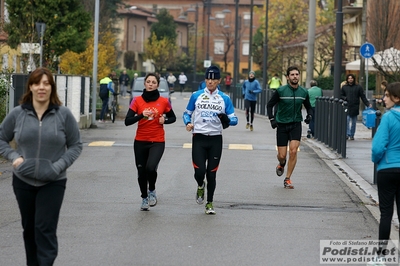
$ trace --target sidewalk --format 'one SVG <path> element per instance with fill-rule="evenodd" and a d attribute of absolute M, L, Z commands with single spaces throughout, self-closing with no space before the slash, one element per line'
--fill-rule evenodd
<path fill-rule="evenodd" d="M 351 189 L 360 197 L 366 197 L 372 200 L 378 207 L 379 203 L 377 190 L 377 186 L 374 182 L 374 164 L 371 160 L 372 130 L 364 126 L 362 122 L 358 121 L 354 141 L 348 140 L 346 148 L 346 158 L 343 158 L 326 145 L 314 139 L 303 139 L 307 145 L 319 154 L 320 158 L 324 160 L 327 165 L 344 181 L 348 184 Z M 391 233 L 392 237 L 398 238 L 399 222 L 396 211 L 394 211 L 393 220 L 393 224 L 397 230 L 395 234 Z M 379 208 L 369 208 L 369 209 L 379 223 L 380 215 Z M 307 131 L 307 127 L 303 125 L 303 134 Z"/>

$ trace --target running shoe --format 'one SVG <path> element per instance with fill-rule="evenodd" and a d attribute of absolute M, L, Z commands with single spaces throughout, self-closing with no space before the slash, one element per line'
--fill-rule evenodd
<path fill-rule="evenodd" d="M 198 187 L 197 189 L 196 196 L 196 200 L 197 204 L 203 204 L 204 200 L 205 189 L 205 185 L 204 182 L 202 187 Z"/>
<path fill-rule="evenodd" d="M 294 189 L 294 185 L 293 187 L 291 180 L 289 178 L 285 178 L 284 181 L 284 188 L 289 189 Z"/>
<path fill-rule="evenodd" d="M 143 211 L 147 211 L 149 208 L 149 203 L 148 198 L 144 198 L 142 199 L 141 210 Z"/>
<path fill-rule="evenodd" d="M 276 173 L 278 176 L 282 176 L 284 172 L 284 168 L 286 164 L 286 159 L 282 165 L 280 162 L 276 168 Z"/>
<path fill-rule="evenodd" d="M 148 197 L 149 205 L 150 207 L 154 207 L 157 203 L 157 199 L 156 192 L 155 190 L 153 191 L 149 191 L 148 193 Z"/>
<path fill-rule="evenodd" d="M 249 129 L 250 125 L 248 122 L 246 125 L 246 129 Z"/>
<path fill-rule="evenodd" d="M 216 214 L 215 210 L 214 210 L 212 202 L 208 202 L 205 207 L 206 208 L 205 213 L 208 214 L 212 214 L 210 215 Z"/>
<path fill-rule="evenodd" d="M 253 125 L 250 125 L 250 131 L 253 131 Z"/>

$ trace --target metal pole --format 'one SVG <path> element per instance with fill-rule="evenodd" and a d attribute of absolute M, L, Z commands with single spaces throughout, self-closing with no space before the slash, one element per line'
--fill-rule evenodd
<path fill-rule="evenodd" d="M 209 60 L 209 48 L 210 32 L 210 23 L 211 7 L 211 0 L 207 0 L 207 37 L 206 54 L 206 60 Z"/>
<path fill-rule="evenodd" d="M 268 77 L 267 73 L 268 55 L 268 14 L 269 4 L 269 0 L 266 0 L 265 22 L 265 32 L 264 36 L 263 53 L 263 89 L 267 89 L 267 81 Z M 267 101 L 268 103 L 270 94 L 268 90 L 266 94 Z"/>
<path fill-rule="evenodd" d="M 252 71 L 252 45 L 253 27 L 253 1 L 255 0 L 251 0 L 250 11 L 250 28 L 249 45 L 249 49 L 248 66 L 248 70 L 249 72 Z"/>
<path fill-rule="evenodd" d="M 238 16 L 239 8 L 239 0 L 235 0 L 235 23 L 234 50 L 234 73 L 233 77 L 234 89 L 234 97 L 236 97 L 237 93 L 238 73 L 238 39 L 239 19 L 239 14 Z"/>
<path fill-rule="evenodd" d="M 43 23 L 40 23 L 40 46 L 41 44 L 40 51 L 40 67 L 42 67 L 43 50 L 43 40 L 44 30 Z"/>
<path fill-rule="evenodd" d="M 338 0 L 337 2 L 336 23 L 335 44 L 335 57 L 334 64 L 335 62 L 334 69 L 334 97 L 336 98 L 340 98 L 340 85 L 341 81 L 342 63 L 342 53 L 343 23 L 342 0 Z"/>
<path fill-rule="evenodd" d="M 310 83 L 310 82 L 313 78 L 314 68 L 314 50 L 315 38 L 316 6 L 316 1 L 314 0 L 309 0 L 309 14 L 308 31 L 308 35 L 307 56 L 307 62 L 306 83 L 306 87 L 308 87 Z"/>
<path fill-rule="evenodd" d="M 197 74 L 196 76 L 197 64 L 197 35 L 198 17 L 198 4 L 196 4 L 195 11 L 195 39 L 194 56 L 194 63 L 193 70 L 194 68 L 193 75 L 193 83 L 192 90 L 195 91 L 196 87 L 196 82 Z"/>
<path fill-rule="evenodd" d="M 97 75 L 98 53 L 98 43 L 99 21 L 99 0 L 95 0 L 95 15 L 94 36 L 94 48 L 93 59 L 92 90 L 92 122 L 91 127 L 97 127 L 96 124 L 96 118 L 97 86 Z"/>

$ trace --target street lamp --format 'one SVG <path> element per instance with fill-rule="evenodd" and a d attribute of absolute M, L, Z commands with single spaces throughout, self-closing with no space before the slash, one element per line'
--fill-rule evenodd
<path fill-rule="evenodd" d="M 233 96 L 234 100 L 236 98 L 237 90 L 236 86 L 238 82 L 238 40 L 239 36 L 238 32 L 239 28 L 239 14 L 238 16 L 239 8 L 239 0 L 235 0 L 235 25 L 234 44 L 234 72 L 233 79 L 234 87 L 235 89 L 233 90 L 234 94 Z M 236 100 L 234 103 L 236 108 Z"/>
<path fill-rule="evenodd" d="M 193 74 L 193 84 L 192 91 L 195 91 L 196 87 L 196 78 L 197 55 L 197 34 L 198 16 L 198 5 L 197 3 L 195 9 L 191 8 L 188 9 L 187 12 L 195 12 L 195 40 L 194 53 L 194 57 Z"/>
<path fill-rule="evenodd" d="M 44 33 L 46 26 L 46 24 L 41 22 L 36 22 L 36 27 L 40 40 L 40 67 L 42 67 L 43 45 L 43 39 Z"/>
<path fill-rule="evenodd" d="M 210 24 L 211 8 L 211 0 L 207 0 L 207 38 L 206 55 L 206 60 L 209 60 L 209 48 L 210 32 Z"/>

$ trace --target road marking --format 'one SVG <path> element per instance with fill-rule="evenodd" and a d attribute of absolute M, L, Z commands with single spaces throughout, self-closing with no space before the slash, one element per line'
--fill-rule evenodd
<path fill-rule="evenodd" d="M 97 141 L 89 143 L 88 147 L 89 146 L 98 146 L 109 147 L 114 146 L 112 145 L 116 142 L 114 141 Z"/>
<path fill-rule="evenodd" d="M 192 143 L 184 143 L 183 146 L 183 148 L 186 148 L 191 149 L 192 147 Z"/>
<path fill-rule="evenodd" d="M 253 150 L 253 146 L 250 144 L 229 144 L 228 147 L 228 149 L 235 150 Z"/>

